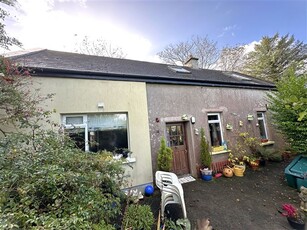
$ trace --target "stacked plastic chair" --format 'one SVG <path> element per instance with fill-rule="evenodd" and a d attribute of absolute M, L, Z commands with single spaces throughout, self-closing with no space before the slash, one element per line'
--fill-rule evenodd
<path fill-rule="evenodd" d="M 161 215 L 162 219 L 164 218 L 164 214 L 165 208 L 168 204 L 180 204 L 182 208 L 182 211 L 184 219 L 188 218 L 187 217 L 186 208 L 184 199 L 184 195 L 182 186 L 179 181 L 177 176 L 173 173 L 161 171 L 157 171 L 155 175 L 157 188 L 158 187 L 161 191 Z"/>

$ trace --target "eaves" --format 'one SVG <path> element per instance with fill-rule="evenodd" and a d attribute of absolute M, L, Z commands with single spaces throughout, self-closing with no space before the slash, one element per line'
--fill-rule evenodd
<path fill-rule="evenodd" d="M 50 77 L 65 78 L 82 79 L 101 80 L 124 81 L 143 82 L 153 84 L 163 84 L 182 85 L 199 86 L 233 88 L 255 89 L 266 90 L 276 90 L 275 86 L 271 84 L 253 84 L 246 82 L 232 82 L 212 81 L 184 78 L 175 78 L 163 76 L 143 75 L 132 74 L 114 73 L 110 73 L 87 71 L 71 70 L 48 68 L 31 68 L 31 76 L 41 76 Z"/>

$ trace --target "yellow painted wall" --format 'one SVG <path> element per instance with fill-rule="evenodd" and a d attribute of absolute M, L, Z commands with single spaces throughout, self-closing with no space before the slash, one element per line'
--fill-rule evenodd
<path fill-rule="evenodd" d="M 53 100 L 47 103 L 47 109 L 50 110 L 56 109 L 56 113 L 52 115 L 53 121 L 61 123 L 61 114 L 86 114 L 90 113 L 119 112 L 128 112 L 128 123 L 129 149 L 133 152 L 132 157 L 136 157 L 136 163 L 131 163 L 133 170 L 126 166 L 127 170 L 131 175 L 130 181 L 128 187 L 151 183 L 153 179 L 152 174 L 152 169 L 148 119 L 147 101 L 146 92 L 146 87 L 145 83 L 114 81 L 76 79 L 54 78 L 48 77 L 34 77 L 36 87 L 41 89 L 41 94 L 55 93 Z M 104 102 L 103 109 L 97 107 L 98 102 Z"/>

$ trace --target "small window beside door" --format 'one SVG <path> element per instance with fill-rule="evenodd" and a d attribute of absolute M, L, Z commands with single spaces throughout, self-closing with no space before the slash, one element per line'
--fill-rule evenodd
<path fill-rule="evenodd" d="M 221 118 L 220 113 L 209 113 L 207 114 L 208 118 L 208 123 L 209 127 L 210 137 L 211 146 L 214 147 L 218 147 L 223 145 L 223 135 L 222 131 Z"/>
<path fill-rule="evenodd" d="M 262 140 L 266 140 L 268 139 L 267 130 L 266 124 L 265 113 L 263 112 L 257 112 L 257 117 L 259 128 L 260 133 L 260 137 Z"/>

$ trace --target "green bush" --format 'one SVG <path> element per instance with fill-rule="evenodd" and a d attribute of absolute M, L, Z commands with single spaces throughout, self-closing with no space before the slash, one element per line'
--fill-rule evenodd
<path fill-rule="evenodd" d="M 46 99 L 50 99 L 53 95 L 41 96 L 38 89 L 33 89 L 33 83 L 28 71 L 10 63 L 6 58 L 0 58 L 0 135 L 0 229 L 112 229 L 112 225 L 121 213 L 121 204 L 122 193 L 120 189 L 123 182 L 123 170 L 120 162 L 116 162 L 106 153 L 86 153 L 75 148 L 73 143 L 62 134 L 52 131 L 59 128 L 49 120 L 50 111 L 46 111 L 41 107 Z"/>
<path fill-rule="evenodd" d="M 202 166 L 206 167 L 211 168 L 212 158 L 211 154 L 209 150 L 209 144 L 205 137 L 204 129 L 202 127 L 200 132 L 201 137 L 200 146 L 200 154 Z"/>
<path fill-rule="evenodd" d="M 133 204 L 128 206 L 125 212 L 122 225 L 123 229 L 129 229 L 129 228 L 137 230 L 149 230 L 151 229 L 154 222 L 154 217 L 149 205 L 141 205 Z"/>
<path fill-rule="evenodd" d="M 114 162 L 103 153 L 86 153 L 72 147 L 72 143 L 56 133 L 49 131 L 36 131 L 35 136 L 20 133 L 8 135 L 0 140 L 0 180 L 1 184 L 0 191 L 0 229 L 90 229 L 109 225 L 121 212 L 120 204 L 122 195 L 120 188 L 122 181 L 123 170 L 120 162 Z"/>
<path fill-rule="evenodd" d="M 172 149 L 166 146 L 166 142 L 163 136 L 161 139 L 161 143 L 160 148 L 158 152 L 158 170 L 166 171 L 170 171 L 172 169 L 173 153 Z"/>
<path fill-rule="evenodd" d="M 307 87 L 306 89 L 307 81 L 307 74 L 297 76 L 294 69 L 290 69 L 276 85 L 278 90 L 267 95 L 270 103 L 269 109 L 272 113 L 272 119 L 274 124 L 281 133 L 286 137 L 289 144 L 290 144 L 294 151 L 301 154 L 307 154 Z"/>

